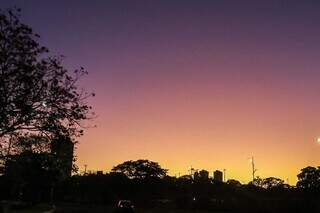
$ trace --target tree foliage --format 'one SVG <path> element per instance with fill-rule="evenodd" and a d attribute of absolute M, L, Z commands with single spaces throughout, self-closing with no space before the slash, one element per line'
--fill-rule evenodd
<path fill-rule="evenodd" d="M 77 83 L 80 78 L 87 73 L 83 68 L 74 71 L 74 75 L 70 75 L 67 69 L 62 66 L 62 57 L 52 57 L 48 56 L 48 49 L 38 43 L 39 36 L 27 25 L 21 23 L 18 10 L 8 10 L 6 11 L 0 11 L 0 150 L 3 155 L 9 154 L 11 144 L 9 139 L 13 136 L 19 137 L 24 135 L 36 135 L 49 138 L 59 135 L 64 135 L 69 137 L 80 136 L 84 132 L 80 122 L 88 118 L 88 114 L 91 108 L 86 102 L 87 98 L 93 94 L 78 89 Z"/>
<path fill-rule="evenodd" d="M 298 178 L 297 187 L 308 191 L 312 191 L 317 192 L 320 194 L 320 167 L 313 167 L 309 166 L 302 169 L 301 168 L 301 172 L 297 175 Z"/>
<path fill-rule="evenodd" d="M 254 180 L 254 181 L 249 183 L 261 188 L 268 189 L 273 189 L 286 187 L 285 186 L 284 180 L 283 180 L 279 178 L 274 177 L 260 178 L 258 175 Z"/>
<path fill-rule="evenodd" d="M 115 172 L 119 172 L 124 174 L 128 177 L 131 178 L 144 179 L 152 177 L 162 178 L 166 175 L 167 171 L 166 169 L 161 168 L 161 166 L 156 162 L 151 161 L 147 160 L 139 160 L 133 161 L 129 160 L 131 161 L 125 161 L 125 162 L 114 167 L 113 167 L 112 171 Z"/>
<path fill-rule="evenodd" d="M 270 189 L 272 189 L 284 187 L 284 180 L 280 179 L 281 178 L 272 177 L 268 177 L 264 179 L 263 178 L 262 184 L 263 188 Z"/>
<path fill-rule="evenodd" d="M 241 187 L 242 185 L 240 181 L 234 179 L 230 179 L 228 180 L 227 180 L 226 184 L 227 184 L 232 187 Z"/>

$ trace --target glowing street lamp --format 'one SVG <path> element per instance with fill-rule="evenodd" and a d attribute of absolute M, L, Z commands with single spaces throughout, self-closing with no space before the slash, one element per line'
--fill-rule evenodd
<path fill-rule="evenodd" d="M 320 137 L 317 138 L 317 143 L 320 144 Z"/>

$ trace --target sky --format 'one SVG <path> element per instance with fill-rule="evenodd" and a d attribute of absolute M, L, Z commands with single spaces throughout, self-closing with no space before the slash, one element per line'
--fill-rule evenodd
<path fill-rule="evenodd" d="M 237 179 L 244 183 L 251 181 L 251 165 L 248 159 L 254 155 L 258 177 L 276 176 L 295 184 L 300 169 L 307 166 L 318 166 L 320 161 L 320 144 L 315 143 L 320 134 L 320 27 L 320 2 L 316 0 L 254 0 L 249 1 L 225 0 L 203 0 L 199 1 L 179 0 L 110 0 L 106 1 L 62 0 L 48 1 L 26 0 L 1 0 L 0 5 L 2 9 L 16 6 L 22 9 L 21 19 L 41 35 L 40 42 L 51 50 L 52 55 L 65 55 L 64 65 L 71 70 L 84 66 L 90 74 L 80 81 L 80 86 L 96 93 L 96 97 L 89 100 L 98 117 L 89 124 L 97 127 L 87 129 L 77 148 L 77 164 L 82 171 L 87 164 L 89 170 L 100 170 L 109 171 L 113 166 L 128 160 L 147 159 L 159 162 L 162 167 L 169 169 L 169 175 L 185 175 L 190 167 L 211 171 L 226 169 L 226 179 Z"/>

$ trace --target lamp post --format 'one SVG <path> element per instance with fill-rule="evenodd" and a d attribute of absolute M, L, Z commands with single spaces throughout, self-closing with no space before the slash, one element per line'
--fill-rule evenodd
<path fill-rule="evenodd" d="M 84 167 L 84 175 L 87 175 L 87 164 L 85 164 Z"/>
<path fill-rule="evenodd" d="M 254 159 L 253 155 L 250 159 L 251 164 L 252 168 L 252 179 L 253 183 L 255 179 L 255 174 L 257 170 L 255 167 Z"/>

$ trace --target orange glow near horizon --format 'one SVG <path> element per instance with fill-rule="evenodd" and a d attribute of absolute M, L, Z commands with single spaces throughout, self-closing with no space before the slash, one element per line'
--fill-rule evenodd
<path fill-rule="evenodd" d="M 296 176 L 301 168 L 310 165 L 316 166 L 320 159 L 319 155 L 320 147 L 315 138 L 318 134 L 318 119 L 312 115 L 318 106 L 305 107 L 305 103 L 294 95 L 283 94 L 275 92 L 268 88 L 263 91 L 256 85 L 248 85 L 239 93 L 236 88 L 222 90 L 216 85 L 207 85 L 194 79 L 190 82 L 185 81 L 172 85 L 158 85 L 154 83 L 154 87 L 149 90 L 134 91 L 132 99 L 116 99 L 109 105 L 107 110 L 98 107 L 96 112 L 99 116 L 95 122 L 98 127 L 88 130 L 86 135 L 82 138 L 77 152 L 79 157 L 78 164 L 82 171 L 84 164 L 89 164 L 88 169 L 109 171 L 112 167 L 126 160 L 147 159 L 159 162 L 165 168 L 169 169 L 169 175 L 185 175 L 190 165 L 198 169 L 205 169 L 211 173 L 217 169 L 226 169 L 227 179 L 236 179 L 244 183 L 251 181 L 251 165 L 247 157 L 254 156 L 257 169 L 257 176 L 264 177 L 275 176 L 287 181 L 291 184 L 295 184 L 297 180 Z M 95 107 L 103 104 L 95 103 Z M 184 93 L 185 89 L 188 89 L 188 93 Z"/>

